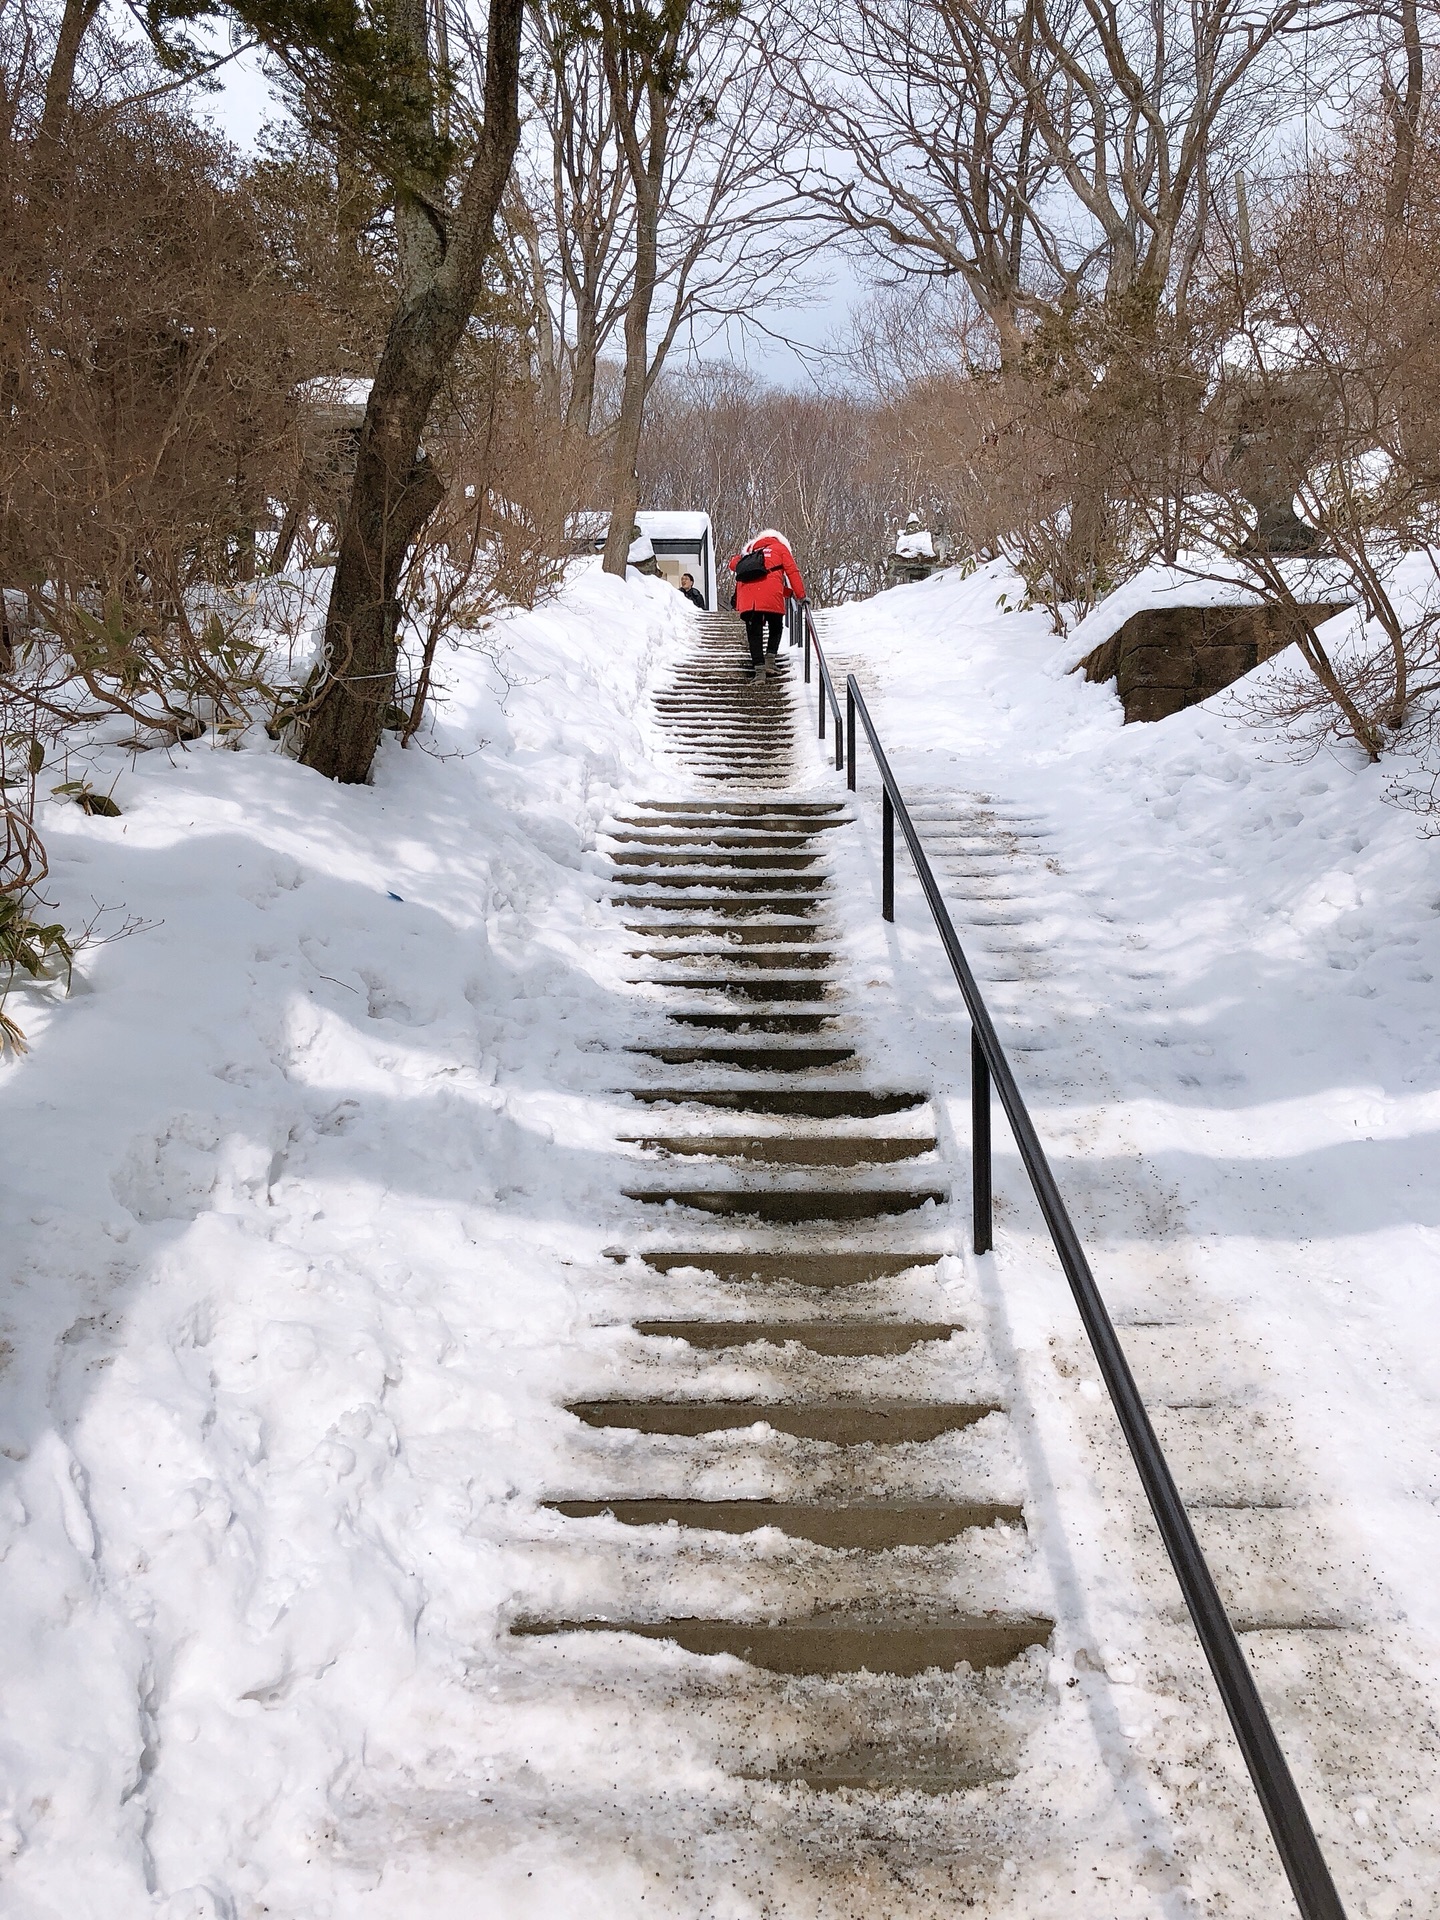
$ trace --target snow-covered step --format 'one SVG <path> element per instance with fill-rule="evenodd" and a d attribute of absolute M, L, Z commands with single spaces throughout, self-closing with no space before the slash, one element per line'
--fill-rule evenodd
<path fill-rule="evenodd" d="M 765 947 L 759 941 L 734 940 L 728 928 L 724 933 L 714 933 L 699 947 L 628 947 L 625 952 L 634 960 L 657 960 L 666 966 L 689 966 L 693 961 L 696 973 L 716 965 L 743 969 L 759 986 L 761 973 L 780 973 L 782 978 L 798 972 L 829 973 L 836 956 L 825 947 L 807 947 L 799 952 L 793 947 Z M 673 939 L 685 931 L 681 926 L 663 929 Z"/>
<path fill-rule="evenodd" d="M 692 1398 L 594 1400 L 568 1403 L 568 1410 L 587 1424 L 648 1434 L 697 1435 L 763 1425 L 793 1437 L 838 1446 L 919 1444 L 978 1422 L 1002 1410 L 993 1400 L 941 1401 L 890 1399 L 769 1400 L 753 1397 L 742 1400 L 704 1400 Z"/>
<path fill-rule="evenodd" d="M 711 1617 L 790 1624 L 886 1619 L 894 1626 L 923 1627 L 949 1615 L 1001 1620 L 1040 1613 L 1043 1584 L 1025 1529 L 974 1501 L 955 1506 L 920 1500 L 704 1501 L 642 1498 L 633 1502 L 556 1500 L 537 1509 L 527 1552 L 525 1582 L 514 1611 L 534 1619 L 577 1617 L 600 1621 L 658 1622 Z"/>
<path fill-rule="evenodd" d="M 798 917 L 775 918 L 776 909 L 771 905 L 768 918 L 745 911 L 727 916 L 723 921 L 686 920 L 624 923 L 627 932 L 650 939 L 711 941 L 714 945 L 698 950 L 708 959 L 723 945 L 750 945 L 767 949 L 765 956 L 757 956 L 757 964 L 772 964 L 774 949 L 786 946 L 805 946 L 815 939 L 815 925 Z M 633 954 L 648 953 L 667 958 L 664 948 L 627 949 Z M 791 965 L 804 965 L 804 959 L 798 955 Z"/>
<path fill-rule="evenodd" d="M 648 1247 L 616 1253 L 616 1259 L 637 1259 L 658 1272 L 690 1270 L 731 1281 L 779 1282 L 819 1289 L 846 1288 L 910 1273 L 918 1267 L 937 1264 L 943 1255 L 938 1250 L 910 1249 L 899 1251 L 850 1247 L 827 1249 L 788 1249 L 744 1247 L 691 1247 Z"/>
<path fill-rule="evenodd" d="M 810 824 L 830 822 L 842 823 L 850 817 L 846 803 L 840 800 L 822 801 L 791 799 L 780 794 L 745 802 L 704 799 L 671 799 L 639 800 L 630 803 L 639 817 L 649 819 L 668 814 L 688 822 L 699 817 L 730 821 L 760 820 L 768 824 L 783 821 L 796 821 Z"/>
<path fill-rule="evenodd" d="M 629 1098 L 649 1106 L 661 1105 L 741 1112 L 751 1115 L 785 1116 L 815 1120 L 864 1120 L 885 1117 L 928 1107 L 928 1095 L 912 1090 L 880 1090 L 853 1085 L 792 1087 L 784 1088 L 761 1083 L 712 1085 L 631 1086 L 624 1090 Z"/>
<path fill-rule="evenodd" d="M 666 1016 L 669 1021 L 683 1027 L 725 1032 L 754 1033 L 816 1033 L 831 1029 L 844 1017 L 842 1010 L 834 1006 L 803 1010 L 783 1003 L 760 1003 L 726 1011 L 704 1006 L 669 1010 Z"/>
<path fill-rule="evenodd" d="M 627 857 L 650 850 L 681 855 L 689 850 L 717 853 L 794 853 L 817 858 L 825 852 L 820 832 L 834 821 L 783 829 L 750 825 L 728 819 L 722 825 L 699 822 L 693 819 L 664 828 L 656 820 L 601 827 L 600 836 L 620 847 Z"/>
<path fill-rule="evenodd" d="M 733 848 L 693 847 L 667 849 L 652 845 L 642 849 L 626 846 L 619 856 L 626 868 L 651 869 L 703 870 L 707 873 L 714 869 L 738 872 L 797 872 L 812 869 L 823 856 L 818 853 L 738 850 Z M 669 874 L 655 877 L 671 883 Z"/>
<path fill-rule="evenodd" d="M 856 1050 L 848 1045 L 820 1044 L 800 1046 L 721 1044 L 717 1043 L 692 1045 L 657 1043 L 628 1045 L 627 1052 L 645 1056 L 665 1065 L 725 1066 L 756 1072 L 795 1074 L 833 1068 L 856 1059 Z"/>
<path fill-rule="evenodd" d="M 748 881 L 762 890 L 768 882 L 772 890 L 789 877 L 797 884 L 807 875 L 812 889 L 823 881 L 824 851 L 741 851 L 728 848 L 699 845 L 664 848 L 612 847 L 608 856 L 617 869 L 617 877 L 641 885 L 730 885 Z"/>
<path fill-rule="evenodd" d="M 653 913 L 677 913 L 709 915 L 712 919 L 743 919 L 765 914 L 793 919 L 812 914 L 817 910 L 818 896 L 793 887 L 783 892 L 761 888 L 719 890 L 711 882 L 709 892 L 702 892 L 698 887 L 673 897 L 665 897 L 657 891 L 633 891 L 610 896 L 613 905 L 644 909 Z"/>
<path fill-rule="evenodd" d="M 772 1007 L 780 1003 L 799 1003 L 821 1007 L 834 999 L 834 989 L 828 981 L 787 969 L 781 972 L 719 974 L 715 972 L 677 973 L 632 977 L 627 984 L 669 989 L 691 996 L 698 995 L 709 996 L 698 1003 L 702 1007 L 715 1002 L 756 1001 L 768 1003 Z M 686 999 L 680 1006 L 694 1006 L 694 1000 Z"/>

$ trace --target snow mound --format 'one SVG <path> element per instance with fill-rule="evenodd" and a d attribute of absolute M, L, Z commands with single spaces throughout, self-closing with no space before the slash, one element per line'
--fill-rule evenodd
<path fill-rule="evenodd" d="M 97 745 L 83 769 L 124 808 L 117 820 L 47 807 L 53 898 L 72 924 L 97 900 L 146 922 L 145 931 L 83 955 L 74 997 L 15 996 L 33 1051 L 1 1067 L 6 1392 L 0 1417 L 0 1629 L 11 1673 L 0 1728 L 8 1913 L 102 1917 L 354 1912 L 374 1869 L 335 1858 L 335 1825 L 444 1739 L 444 1704 L 488 1658 L 511 1586 L 504 1545 L 552 1466 L 556 1368 L 586 1316 L 573 1273 L 596 1255 L 615 1188 L 596 1143 L 625 937 L 605 899 L 594 829 L 621 790 L 666 788 L 646 759 L 648 685 L 683 630 L 681 602 L 663 583 L 614 581 L 584 562 L 558 600 L 494 623 L 481 651 L 442 654 L 444 701 L 427 751 L 385 743 L 371 788 L 336 788 L 259 741 L 134 755 Z"/>

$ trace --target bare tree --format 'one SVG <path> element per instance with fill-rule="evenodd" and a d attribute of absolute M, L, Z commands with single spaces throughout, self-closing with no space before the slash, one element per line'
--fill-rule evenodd
<path fill-rule="evenodd" d="M 586 437 L 603 441 L 616 550 L 607 563 L 623 568 L 634 511 L 634 448 L 647 397 L 678 344 L 694 345 L 737 318 L 745 326 L 768 300 L 803 298 L 805 278 L 796 240 L 784 227 L 778 176 L 790 129 L 771 107 L 752 30 L 732 5 L 680 0 L 662 8 L 626 1 L 582 15 L 558 0 L 547 0 L 528 16 L 533 52 L 530 130 L 505 210 L 514 243 L 510 266 L 535 332 L 538 377 L 577 461 L 587 459 Z M 618 358 L 618 375 L 606 393 L 606 362 Z"/>
<path fill-rule="evenodd" d="M 518 94 L 523 0 L 490 0 L 483 50 L 464 39 L 470 57 L 463 76 L 436 43 L 434 9 L 424 0 L 405 0 L 368 12 L 338 3 L 298 11 L 275 0 L 235 0 L 229 9 L 274 55 L 289 76 L 296 104 L 312 124 L 330 129 L 368 159 L 392 189 L 399 294 L 372 385 L 344 520 L 319 673 L 305 712 L 301 756 L 305 763 L 342 782 L 366 780 L 395 689 L 400 583 L 411 548 L 442 497 L 443 485 L 422 447 L 426 424 L 479 302 L 501 202 L 519 139 Z M 197 10 L 186 0 L 152 0 L 158 15 L 189 17 Z"/>
<path fill-rule="evenodd" d="M 886 279 L 897 272 L 929 279 L 958 278 L 992 326 L 1002 357 L 1019 353 L 1024 317 L 1058 297 L 1072 277 L 1039 209 L 1056 170 L 1038 135 L 1036 106 L 1013 69 L 995 55 L 1011 41 L 1007 0 L 848 0 L 837 9 L 811 0 L 790 0 L 769 57 L 774 84 L 791 101 L 808 134 L 790 162 L 795 183 L 821 225 L 848 238 Z"/>
<path fill-rule="evenodd" d="M 1440 201 L 1435 186 L 1436 128 L 1418 123 L 1404 222 L 1393 220 L 1397 134 L 1386 98 L 1384 116 L 1336 153 L 1320 156 L 1278 191 L 1262 211 L 1251 271 L 1232 291 L 1234 320 L 1214 364 L 1208 408 L 1213 446 L 1194 508 L 1195 546 L 1223 555 L 1230 573 L 1251 580 L 1263 598 L 1285 611 L 1312 688 L 1308 697 L 1281 680 L 1281 701 L 1294 725 L 1336 727 L 1374 761 L 1420 726 L 1429 731 L 1440 680 L 1437 628 L 1440 624 L 1440 447 L 1433 396 L 1440 371 Z M 1305 613 L 1305 600 L 1349 600 L 1364 613 L 1364 638 L 1334 659 Z M 1263 519 L 1271 495 L 1296 502 L 1304 519 L 1291 519 L 1305 540 L 1277 539 Z M 1428 563 L 1429 590 L 1416 586 L 1415 562 Z M 1309 562 L 1287 555 L 1286 545 L 1308 548 Z"/>
<path fill-rule="evenodd" d="M 704 501 L 712 517 L 720 554 L 735 552 L 762 524 L 778 525 L 790 536 L 812 595 L 826 603 L 870 594 L 882 585 L 886 538 L 918 497 L 878 407 L 847 393 L 797 395 L 768 388 L 731 368 L 667 377 L 641 443 L 642 499 L 657 506 L 690 496 Z"/>

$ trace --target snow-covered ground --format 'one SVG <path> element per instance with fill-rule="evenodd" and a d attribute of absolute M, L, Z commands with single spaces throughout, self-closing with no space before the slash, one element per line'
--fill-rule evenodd
<path fill-rule="evenodd" d="M 95 751 L 91 778 L 124 809 L 118 820 L 47 806 L 53 901 L 72 925 L 102 905 L 145 929 L 82 956 L 70 1000 L 17 991 L 9 1004 L 32 1049 L 0 1067 L 0 1245 L 4 1252 L 0 1451 L 0 1639 L 6 1672 L 0 1750 L 2 1910 L 15 1916 L 345 1915 L 378 1866 L 330 1857 L 336 1811 L 445 1743 L 454 1713 L 477 1710 L 463 1677 L 494 1643 L 496 1609 L 514 1587 L 506 1546 L 516 1489 L 543 1479 L 558 1351 L 584 1313 L 566 1260 L 593 1252 L 614 1193 L 589 1162 L 624 939 L 603 896 L 594 825 L 646 767 L 647 684 L 683 633 L 689 610 L 662 582 L 616 583 L 587 568 L 557 602 L 491 630 L 501 662 L 458 652 L 443 663 L 450 690 L 431 752 L 385 746 L 373 788 L 339 789 L 270 750 Z"/>
<path fill-rule="evenodd" d="M 1134 1364 L 1235 1617 L 1283 1735 L 1353 1914 L 1431 1913 L 1440 1895 L 1440 1582 L 1440 1162 L 1440 842 L 1383 800 L 1387 775 L 1339 752 L 1297 764 L 1241 721 L 1228 694 L 1155 725 L 1124 726 L 1114 691 L 1070 672 L 1077 644 L 1053 639 L 1042 616 L 997 608 L 1016 583 L 994 567 L 963 581 L 948 573 L 827 615 L 831 665 L 856 671 L 902 782 L 925 815 L 954 910 Z M 1206 1912 L 1287 1911 L 1253 1820 L 1254 1857 L 1233 1838 L 1247 1796 L 1197 1654 L 1179 1619 L 1177 1599 L 1020 1167 L 1007 1142 L 997 1166 L 1001 1222 L 989 1285 L 999 1339 L 1012 1349 L 1041 1474 L 1055 1485 L 1041 1542 L 1083 1628 L 1082 1660 L 1104 1669 L 1108 1739 L 1136 1793 L 1156 1796 Z M 916 984 L 929 981 L 935 1010 L 958 1006 L 915 888 L 901 879 L 899 929 L 888 950 L 915 1050 L 929 1054 L 937 1082 L 963 1090 L 963 1022 L 932 1017 Z"/>
<path fill-rule="evenodd" d="M 584 1589 L 537 1499 L 575 1469 L 562 1398 L 601 1388 L 624 1336 L 596 1307 L 596 1275 L 617 1221 L 615 1058 L 639 1016 L 595 830 L 618 800 L 680 787 L 654 759 L 646 695 L 691 617 L 663 583 L 610 581 L 586 569 L 555 604 L 506 623 L 504 671 L 457 654 L 433 754 L 387 748 L 372 789 L 336 789 L 270 751 L 96 752 L 95 785 L 119 773 L 120 820 L 51 809 L 52 895 L 72 923 L 99 902 L 147 928 L 84 956 L 70 1001 L 14 996 L 34 1050 L 0 1068 L 0 1209 L 7 1370 L 0 1377 L 0 1642 L 8 1652 L 0 1752 L 0 1910 L 27 1920 L 469 1917 L 752 1920 L 846 1913 L 843 1846 L 829 1896 L 767 1887 L 741 1830 L 700 1858 L 659 1817 L 638 1831 L 636 1790 L 709 1791 L 682 1741 L 637 1749 L 623 1660 L 581 1713 L 560 1687 L 519 1686 L 497 1629 L 517 1593 L 540 1585 L 556 1613 Z M 1084 684 L 1039 615 L 999 610 L 1013 579 L 945 574 L 827 616 L 833 661 L 854 666 L 946 875 L 946 887 L 1087 1243 L 1355 1916 L 1423 1915 L 1438 1904 L 1440 1413 L 1434 1270 L 1440 1219 L 1440 846 L 1382 800 L 1383 777 L 1336 756 L 1296 766 L 1214 703 L 1126 730 L 1111 689 Z M 1030 1792 L 1055 1791 L 1052 1851 L 1006 1862 L 991 1912 L 1009 1919 L 1282 1915 L 1286 1897 L 1021 1175 L 997 1122 L 998 1252 L 964 1272 L 1005 1372 L 1028 1481 L 1027 1514 L 1058 1608 L 1052 1686 L 1091 1730 L 1074 1754 L 1031 1754 Z M 896 929 L 880 922 L 875 834 L 837 851 L 849 978 L 863 1002 L 874 1084 L 933 1084 L 963 1200 L 967 1032 L 903 859 Z M 854 1910 L 909 1919 L 903 1868 L 882 1896 L 857 1880 Z M 589 1818 L 570 1820 L 548 1782 L 584 1779 Z M 1079 1796 L 1074 1773 L 1092 1750 L 1104 1765 Z M 808 785 L 836 789 L 818 750 Z"/>

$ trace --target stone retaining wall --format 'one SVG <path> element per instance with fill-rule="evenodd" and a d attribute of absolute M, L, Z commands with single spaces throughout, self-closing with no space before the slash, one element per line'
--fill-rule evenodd
<path fill-rule="evenodd" d="M 1107 641 L 1080 662 L 1090 682 L 1115 681 L 1127 723 L 1158 720 L 1210 697 L 1276 653 L 1293 638 L 1281 607 L 1221 605 L 1154 609 L 1135 614 Z M 1343 610 L 1346 602 L 1306 605 L 1302 610 L 1315 625 Z"/>

